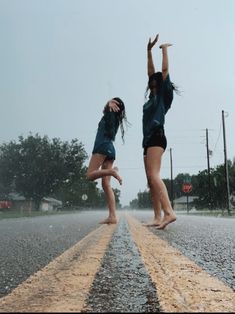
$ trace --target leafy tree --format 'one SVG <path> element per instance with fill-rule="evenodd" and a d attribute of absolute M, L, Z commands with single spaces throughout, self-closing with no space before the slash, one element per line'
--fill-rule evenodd
<path fill-rule="evenodd" d="M 212 208 L 226 208 L 228 204 L 227 195 L 226 179 L 225 172 L 225 168 L 224 164 L 222 164 L 213 169 L 210 169 L 211 183 L 211 190 L 209 194 L 209 189 L 208 170 L 206 169 L 201 171 L 196 175 L 191 176 L 187 173 L 181 173 L 176 176 L 173 182 L 174 190 L 174 199 L 184 195 L 182 188 L 184 182 L 191 182 L 193 189 L 191 195 L 198 196 L 198 200 L 195 200 L 194 203 L 198 208 L 208 208 L 211 200 Z M 141 208 L 147 207 L 151 205 L 150 200 L 146 196 L 146 191 L 144 192 L 139 192 L 136 199 L 130 202 L 130 207 Z M 235 195 L 235 157 L 232 161 L 228 160 L 228 164 L 229 180 L 230 190 L 231 194 Z M 169 179 L 164 179 L 169 195 L 170 195 L 170 185 L 171 183 Z M 212 198 L 210 200 L 210 193 Z M 232 203 L 235 203 L 233 200 Z"/>
<path fill-rule="evenodd" d="M 14 141 L 0 146 L 0 179 L 1 197 L 5 198 L 10 192 L 15 191 L 34 201 L 38 209 L 42 197 L 51 196 L 60 199 L 68 207 L 74 206 L 91 207 L 102 207 L 106 206 L 105 194 L 97 188 L 97 182 L 88 181 L 86 177 L 87 166 L 83 166 L 87 156 L 82 143 L 75 139 L 70 142 L 62 142 L 58 137 L 51 140 L 46 136 L 42 137 L 37 134 L 35 136 L 30 135 L 26 138 L 20 136 L 18 142 Z M 114 193 L 116 198 L 117 206 L 120 206 L 120 191 L 115 188 Z M 85 193 L 88 198 L 84 201 L 82 197 Z"/>
<path fill-rule="evenodd" d="M 50 141 L 47 136 L 41 137 L 37 133 L 36 136 L 29 135 L 26 139 L 22 136 L 19 137 L 19 142 L 11 141 L 10 143 L 0 146 L 0 164 L 1 184 L 7 187 L 7 191 L 14 190 L 22 194 L 28 199 L 33 199 L 38 206 L 43 197 L 54 194 L 57 190 L 61 188 L 65 182 L 72 181 L 84 175 L 83 164 L 87 156 L 87 155 L 81 142 L 80 144 L 77 139 L 72 140 L 71 143 L 63 142 L 59 139 L 55 138 Z"/>
<path fill-rule="evenodd" d="M 130 207 L 133 208 L 138 208 L 138 199 L 137 198 L 133 199 L 130 203 Z"/>
<path fill-rule="evenodd" d="M 151 203 L 151 198 L 149 190 L 145 190 L 144 192 L 139 192 L 137 195 L 138 204 L 138 208 L 147 208 L 152 206 Z"/>

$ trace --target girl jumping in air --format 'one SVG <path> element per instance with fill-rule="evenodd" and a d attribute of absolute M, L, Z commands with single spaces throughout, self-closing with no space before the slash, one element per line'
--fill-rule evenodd
<path fill-rule="evenodd" d="M 154 210 L 154 218 L 152 222 L 145 225 L 150 226 L 155 226 L 159 229 L 164 229 L 168 224 L 173 222 L 177 219 L 171 205 L 166 187 L 160 176 L 161 160 L 164 152 L 167 146 L 167 141 L 164 130 L 165 116 L 171 105 L 173 98 L 173 91 L 176 89 L 174 85 L 170 80 L 167 49 L 172 45 L 168 43 L 161 45 L 160 48 L 162 51 L 162 72 L 156 72 L 152 57 L 152 52 L 151 50 L 158 40 L 158 34 L 152 42 L 150 37 L 147 47 L 147 62 L 148 84 L 146 94 L 150 91 L 148 100 L 143 107 L 143 117 L 142 121 L 143 131 L 143 140 L 142 144 L 144 151 L 144 162 L 146 175 L 151 195 L 152 202 Z M 161 215 L 161 210 L 163 210 L 163 218 Z"/>
<path fill-rule="evenodd" d="M 87 172 L 87 178 L 93 181 L 99 178 L 102 178 L 102 187 L 104 191 L 109 211 L 108 218 L 100 223 L 113 224 L 117 223 L 116 211 L 116 207 L 115 196 L 112 188 L 110 184 L 111 179 L 112 175 L 122 185 L 122 179 L 118 172 L 118 168 L 113 166 L 116 155 L 115 149 L 113 143 L 120 125 L 122 139 L 124 142 L 124 122 L 128 123 L 127 122 L 124 103 L 120 98 L 116 97 L 108 101 L 103 110 L 103 115 L 99 123 L 91 158 L 89 164 Z"/>

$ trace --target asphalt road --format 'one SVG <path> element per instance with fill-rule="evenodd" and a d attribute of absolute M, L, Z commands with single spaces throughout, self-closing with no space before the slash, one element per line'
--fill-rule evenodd
<path fill-rule="evenodd" d="M 29 218 L 8 219 L 0 221 L 0 297 L 8 294 L 13 288 L 17 286 L 32 274 L 46 265 L 52 260 L 83 238 L 90 232 L 100 226 L 98 222 L 106 217 L 107 211 L 102 211 L 84 211 L 74 214 Z M 152 227 L 148 229 L 161 238 L 167 241 L 203 268 L 209 273 L 215 275 L 222 280 L 235 291 L 235 219 L 178 215 L 177 221 L 164 230 L 157 230 Z M 152 217 L 152 210 L 136 211 L 127 212 L 139 220 L 144 222 L 149 221 Z M 123 231 L 127 227 L 123 226 L 118 232 L 119 238 Z M 130 240 L 127 236 L 125 248 L 128 244 Z M 114 242 L 118 245 L 118 236 Z M 116 251 L 120 251 L 117 246 Z M 139 266 L 143 271 L 143 266 Z"/>
<path fill-rule="evenodd" d="M 99 222 L 106 217 L 108 211 L 87 211 L 76 213 L 63 214 L 58 215 L 29 218 L 13 218 L 0 220 L 0 297 L 4 296 L 35 272 L 43 267 L 56 257 L 68 249 L 94 229 L 100 226 Z"/>
<path fill-rule="evenodd" d="M 164 230 L 157 230 L 153 227 L 150 228 L 151 231 L 162 239 L 167 240 L 169 244 L 176 248 L 200 266 L 210 274 L 214 275 L 231 287 L 235 292 L 235 218 L 229 218 L 217 217 L 184 215 L 178 214 L 178 218 L 176 222 L 170 225 Z M 150 221 L 153 217 L 153 211 L 149 210 L 141 211 L 136 210 L 132 214 L 134 217 L 143 222 Z"/>
<path fill-rule="evenodd" d="M 70 214 L 18 219 L 7 219 L 0 221 L 0 297 L 8 294 L 17 286 L 38 270 L 42 268 L 59 255 L 81 240 L 93 230 L 100 227 L 99 221 L 106 217 L 107 211 L 95 210 L 97 211 L 86 211 Z M 108 313 L 118 309 L 131 311 L 140 312 L 159 312 L 159 305 L 154 284 L 149 277 L 141 260 L 139 252 L 130 234 L 128 224 L 122 216 L 113 236 L 92 287 L 88 301 L 88 312 L 102 312 L 107 309 Z M 223 218 L 183 215 L 179 215 L 176 222 L 170 225 L 164 230 L 157 230 L 153 227 L 144 227 L 179 250 L 209 273 L 219 278 L 235 291 L 235 218 Z M 153 216 L 153 210 L 134 210 L 127 213 L 142 222 L 149 222 Z M 125 212 L 119 211 L 120 216 Z"/>

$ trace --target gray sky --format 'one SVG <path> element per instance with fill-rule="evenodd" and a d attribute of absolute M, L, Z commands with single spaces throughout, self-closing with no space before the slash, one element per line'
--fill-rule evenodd
<path fill-rule="evenodd" d="M 175 1 L 143 0 L 118 0 L 0 0 L 0 36 L 1 40 L 0 59 L 0 76 L 1 122 L 0 143 L 17 140 L 19 135 L 28 136 L 30 132 L 68 140 L 77 138 L 83 143 L 90 158 L 98 123 L 106 101 L 112 97 L 119 96 L 125 101 L 128 120 L 132 125 L 126 135 L 126 142 L 122 145 L 120 132 L 118 132 L 115 143 L 117 158 L 115 164 L 119 167 L 123 180 L 122 188 L 113 178 L 112 187 L 121 189 L 121 204 L 125 205 L 135 198 L 138 192 L 147 189 L 142 154 L 142 107 L 145 101 L 144 95 L 147 83 L 146 58 L 146 47 L 149 37 L 153 38 L 159 32 L 159 42 L 152 52 L 156 69 L 161 70 L 161 51 L 158 47 L 162 43 L 169 42 L 173 44 L 169 49 L 169 70 L 171 79 L 181 90 L 181 96 L 175 95 L 172 106 L 167 115 L 165 127 L 168 143 L 162 164 L 162 178 L 170 178 L 170 158 L 169 149 L 172 148 L 174 178 L 179 173 L 195 174 L 207 168 L 205 129 L 209 128 L 209 147 L 213 154 L 210 159 L 211 168 L 224 162 L 223 148 L 222 109 L 228 114 L 225 120 L 226 128 L 227 154 L 229 159 L 235 158 L 235 149 L 233 137 L 235 133 L 235 90 L 234 86 L 235 74 L 235 36 L 235 0 L 181 0 Z"/>

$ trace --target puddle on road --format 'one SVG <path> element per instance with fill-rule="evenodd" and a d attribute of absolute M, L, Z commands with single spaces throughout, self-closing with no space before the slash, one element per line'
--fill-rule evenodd
<path fill-rule="evenodd" d="M 92 312 L 144 312 L 149 313 L 156 312 L 160 312 L 160 306 L 158 300 L 155 286 L 147 272 L 143 263 L 141 260 L 139 252 L 135 244 L 130 235 L 127 221 L 123 218 L 121 218 L 104 257 L 100 269 L 95 278 L 90 291 L 89 297 L 86 301 L 86 308 L 83 312 L 87 313 Z"/>

